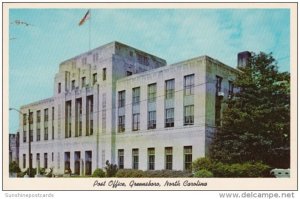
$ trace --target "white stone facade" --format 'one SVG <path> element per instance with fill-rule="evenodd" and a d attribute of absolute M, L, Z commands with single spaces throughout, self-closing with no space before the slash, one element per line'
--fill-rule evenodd
<path fill-rule="evenodd" d="M 55 174 L 62 174 L 68 169 L 79 175 L 89 175 L 97 168 L 104 168 L 106 159 L 122 168 L 137 168 L 143 170 L 152 169 L 159 170 L 164 169 L 183 170 L 188 168 L 192 160 L 205 156 L 216 125 L 215 118 L 222 118 L 216 115 L 216 102 L 231 95 L 230 83 L 235 77 L 238 71 L 207 56 L 202 56 L 175 64 L 167 65 L 165 60 L 117 42 L 113 42 L 68 60 L 60 64 L 59 72 L 55 76 L 54 97 L 21 107 L 22 113 L 26 114 L 26 119 L 20 118 L 20 168 L 27 169 L 29 164 L 28 151 L 28 111 L 32 112 L 33 118 L 31 125 L 33 138 L 31 143 L 32 167 L 35 168 L 39 158 L 41 167 L 53 167 Z M 217 85 L 217 76 L 223 79 Z"/>

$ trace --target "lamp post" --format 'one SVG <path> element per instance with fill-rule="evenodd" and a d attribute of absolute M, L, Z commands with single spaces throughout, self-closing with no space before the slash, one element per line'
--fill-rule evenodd
<path fill-rule="evenodd" d="M 31 153 L 31 140 L 30 125 L 30 109 L 28 109 L 28 133 L 29 137 L 28 135 L 29 138 L 28 143 L 29 143 L 28 147 L 28 151 L 29 155 L 28 154 L 29 162 L 29 167 L 28 176 L 31 177 L 32 164 Z M 23 113 L 22 112 L 15 108 L 9 108 L 10 112 L 12 110 L 14 110 L 20 113 L 22 117 Z"/>

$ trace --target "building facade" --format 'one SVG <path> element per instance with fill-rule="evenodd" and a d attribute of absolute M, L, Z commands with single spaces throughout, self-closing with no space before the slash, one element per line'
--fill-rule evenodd
<path fill-rule="evenodd" d="M 78 175 L 91 175 L 96 168 L 103 168 L 107 159 L 111 163 L 117 164 L 119 168 L 129 168 L 145 170 L 159 170 L 163 169 L 182 170 L 189 169 L 193 160 L 206 155 L 211 140 L 217 126 L 221 125 L 222 100 L 233 96 L 233 81 L 239 71 L 207 56 L 198 57 L 167 66 L 166 61 L 160 58 L 118 42 L 113 42 L 60 63 L 59 70 L 55 77 L 53 97 L 30 104 L 21 107 L 22 117 L 20 121 L 20 169 L 28 168 L 29 160 L 28 155 L 29 139 L 31 139 L 31 152 L 32 168 L 39 166 L 46 168 L 52 167 L 55 174 L 63 174 L 67 169 Z"/>

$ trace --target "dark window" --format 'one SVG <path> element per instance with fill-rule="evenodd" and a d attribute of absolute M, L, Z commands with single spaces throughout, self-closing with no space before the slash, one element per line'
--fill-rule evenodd
<path fill-rule="evenodd" d="M 155 170 L 155 148 L 148 148 L 148 170 Z"/>
<path fill-rule="evenodd" d="M 106 68 L 103 68 L 102 77 L 103 81 L 106 80 Z"/>
<path fill-rule="evenodd" d="M 119 149 L 118 152 L 118 163 L 119 169 L 124 169 L 124 149 Z"/>
<path fill-rule="evenodd" d="M 125 130 L 125 115 L 121 116 L 119 116 L 118 119 L 118 132 L 124 132 Z"/>
<path fill-rule="evenodd" d="M 139 167 L 139 150 L 137 149 L 132 149 L 132 168 L 134 169 L 138 169 Z"/>
<path fill-rule="evenodd" d="M 86 86 L 86 77 L 82 77 L 82 88 Z"/>
<path fill-rule="evenodd" d="M 192 146 L 184 146 L 184 169 L 187 170 L 191 170 L 192 168 L 191 169 L 192 163 Z"/>
<path fill-rule="evenodd" d="M 168 108 L 170 109 L 166 109 L 165 112 L 165 127 L 174 127 L 174 108 Z"/>
<path fill-rule="evenodd" d="M 29 131 L 30 141 L 33 142 L 33 112 L 30 112 L 29 115 Z"/>
<path fill-rule="evenodd" d="M 54 140 L 54 119 L 55 111 L 54 113 L 55 109 L 56 108 L 52 107 L 52 140 Z"/>
<path fill-rule="evenodd" d="M 133 88 L 132 91 L 132 102 L 135 106 L 135 104 L 139 104 L 140 100 L 140 87 L 135 87 L 137 88 Z"/>
<path fill-rule="evenodd" d="M 71 133 L 72 119 L 72 109 L 71 105 L 72 105 L 71 101 L 67 101 L 65 107 L 65 125 L 66 123 L 65 128 L 65 138 L 67 138 L 71 137 Z"/>
<path fill-rule="evenodd" d="M 138 113 L 134 114 L 133 115 L 133 123 L 132 130 L 135 131 L 139 130 L 140 118 L 140 114 Z"/>
<path fill-rule="evenodd" d="M 91 175 L 92 173 L 92 151 L 86 151 L 85 154 L 85 175 Z"/>
<path fill-rule="evenodd" d="M 148 85 L 148 102 L 154 102 L 156 99 L 156 83 L 155 83 Z"/>
<path fill-rule="evenodd" d="M 92 96 L 88 96 L 87 99 L 87 118 L 86 116 L 87 121 L 86 121 L 87 123 L 87 127 L 86 125 L 87 129 L 86 133 L 87 137 L 88 135 L 92 135 L 93 133 L 93 96 L 91 95 Z"/>
<path fill-rule="evenodd" d="M 48 154 L 46 153 L 44 153 L 44 168 L 48 168 Z"/>
<path fill-rule="evenodd" d="M 58 93 L 61 93 L 61 83 L 58 83 Z"/>
<path fill-rule="evenodd" d="M 222 80 L 223 78 L 219 76 L 216 76 L 216 91 L 218 96 L 218 92 L 221 92 L 222 84 Z"/>
<path fill-rule="evenodd" d="M 26 168 L 26 154 L 23 154 L 23 168 Z"/>
<path fill-rule="evenodd" d="M 97 81 L 97 73 L 94 73 L 93 76 L 93 85 L 95 85 Z"/>
<path fill-rule="evenodd" d="M 82 98 L 78 98 L 77 100 L 76 98 L 76 117 L 75 115 L 76 119 L 75 117 L 76 122 L 75 127 L 75 137 L 83 135 L 82 134 Z"/>
<path fill-rule="evenodd" d="M 193 95 L 194 93 L 194 74 L 190 75 L 188 75 L 184 77 L 184 94 L 187 95 Z"/>
<path fill-rule="evenodd" d="M 40 141 L 41 132 L 40 128 L 41 116 L 41 111 L 39 110 L 37 111 L 36 126 L 36 130 L 37 134 L 36 141 Z"/>
<path fill-rule="evenodd" d="M 165 150 L 165 169 L 168 170 L 172 170 L 173 155 L 172 151 L 172 147 L 166 147 Z"/>
<path fill-rule="evenodd" d="M 194 105 L 188 105 L 190 106 L 185 106 L 184 109 L 184 125 L 190 125 L 194 124 Z"/>
<path fill-rule="evenodd" d="M 175 81 L 176 80 L 173 79 L 165 81 L 165 97 L 166 99 L 170 99 L 174 97 L 175 87 Z"/>
<path fill-rule="evenodd" d="M 64 168 L 65 172 L 70 170 L 70 152 L 65 152 L 64 157 Z"/>
<path fill-rule="evenodd" d="M 127 71 L 126 74 L 126 76 L 131 76 L 133 73 L 131 71 Z"/>
<path fill-rule="evenodd" d="M 156 127 L 156 111 L 149 111 L 148 114 L 148 129 L 155 129 Z"/>
<path fill-rule="evenodd" d="M 121 91 L 119 91 L 118 96 L 118 107 L 124 107 L 125 105 L 125 90 Z"/>

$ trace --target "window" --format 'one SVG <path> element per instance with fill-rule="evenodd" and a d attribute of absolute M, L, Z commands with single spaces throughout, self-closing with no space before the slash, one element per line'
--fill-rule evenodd
<path fill-rule="evenodd" d="M 184 77 L 184 94 L 187 95 L 193 95 L 194 93 L 194 74 L 190 75 L 188 75 Z"/>
<path fill-rule="evenodd" d="M 130 52 L 130 56 L 132 57 L 133 56 L 133 52 L 131 50 Z"/>
<path fill-rule="evenodd" d="M 44 109 L 44 140 L 48 140 L 48 109 Z"/>
<path fill-rule="evenodd" d="M 118 163 L 119 169 L 124 169 L 124 149 L 119 149 L 118 152 Z"/>
<path fill-rule="evenodd" d="M 139 150 L 137 149 L 132 149 L 132 168 L 134 169 L 138 169 L 139 163 Z"/>
<path fill-rule="evenodd" d="M 133 115 L 133 125 L 132 130 L 135 131 L 139 130 L 140 118 L 140 114 L 138 113 L 134 114 Z"/>
<path fill-rule="evenodd" d="M 76 113 L 75 118 L 76 122 L 75 129 L 75 137 L 83 135 L 82 134 L 82 98 L 78 98 L 77 100 L 76 98 Z"/>
<path fill-rule="evenodd" d="M 234 85 L 232 81 L 228 81 L 228 85 L 229 83 L 228 88 L 228 98 L 231 99 L 232 98 L 234 93 L 233 94 L 234 86 Z"/>
<path fill-rule="evenodd" d="M 36 158 L 37 166 L 39 164 L 40 164 L 40 154 L 38 153 L 36 154 Z M 39 166 L 40 166 L 40 165 L 39 165 Z"/>
<path fill-rule="evenodd" d="M 168 108 L 170 109 L 166 109 L 165 114 L 165 127 L 174 127 L 174 108 Z"/>
<path fill-rule="evenodd" d="M 140 64 L 148 66 L 149 64 L 149 60 L 147 56 L 137 53 L 137 57 L 138 61 Z"/>
<path fill-rule="evenodd" d="M 125 105 L 125 90 L 121 91 L 119 91 L 118 96 L 118 107 L 124 107 Z"/>
<path fill-rule="evenodd" d="M 102 77 L 103 81 L 106 80 L 106 68 L 103 68 Z"/>
<path fill-rule="evenodd" d="M 184 125 L 193 125 L 194 123 L 194 105 L 188 105 L 190 106 L 185 106 L 184 109 Z"/>
<path fill-rule="evenodd" d="M 95 85 L 97 81 L 97 73 L 94 73 L 93 76 L 93 85 Z"/>
<path fill-rule="evenodd" d="M 30 141 L 33 142 L 33 112 L 30 112 L 29 115 L 29 133 Z"/>
<path fill-rule="evenodd" d="M 75 88 L 75 80 L 72 80 L 72 81 L 71 85 L 72 83 L 71 87 L 72 85 L 72 90 L 76 89 Z"/>
<path fill-rule="evenodd" d="M 61 93 L 61 83 L 58 83 L 58 93 Z"/>
<path fill-rule="evenodd" d="M 23 168 L 26 168 L 26 154 L 23 154 Z"/>
<path fill-rule="evenodd" d="M 55 111 L 54 113 L 55 109 L 56 108 L 52 107 L 52 140 L 54 140 L 54 119 Z"/>
<path fill-rule="evenodd" d="M 124 132 L 125 130 L 125 115 L 121 116 L 119 116 L 118 119 L 118 132 Z"/>
<path fill-rule="evenodd" d="M 65 170 L 70 170 L 70 152 L 65 152 L 64 155 L 64 170 L 67 171 Z"/>
<path fill-rule="evenodd" d="M 85 175 L 91 175 L 92 173 L 92 151 L 85 151 Z"/>
<path fill-rule="evenodd" d="M 174 97 L 175 85 L 175 81 L 176 80 L 173 79 L 165 81 L 165 98 L 168 99 L 172 99 Z"/>
<path fill-rule="evenodd" d="M 86 116 L 87 122 L 87 128 L 86 135 L 89 136 L 87 135 L 92 135 L 93 133 L 93 95 L 89 96 L 87 98 L 87 118 Z"/>
<path fill-rule="evenodd" d="M 27 127 L 27 115 L 25 114 L 23 114 L 23 142 L 25 143 L 27 139 L 27 131 L 26 133 Z"/>
<path fill-rule="evenodd" d="M 165 169 L 168 170 L 172 170 L 172 159 L 173 161 L 172 147 L 165 147 Z"/>
<path fill-rule="evenodd" d="M 155 148 L 148 148 L 148 170 L 155 170 Z"/>
<path fill-rule="evenodd" d="M 133 105 L 141 103 L 140 102 L 140 87 L 135 87 L 137 88 L 133 88 L 132 91 L 132 101 Z"/>
<path fill-rule="evenodd" d="M 37 134 L 36 141 L 40 141 L 40 136 L 41 132 L 40 129 L 41 115 L 41 111 L 39 110 L 37 111 L 36 126 L 36 130 Z"/>
<path fill-rule="evenodd" d="M 52 151 L 52 156 L 51 160 L 53 163 L 54 159 L 54 153 Z"/>
<path fill-rule="evenodd" d="M 156 127 L 156 111 L 149 111 L 148 114 L 148 129 L 155 129 Z"/>
<path fill-rule="evenodd" d="M 65 138 L 71 137 L 71 132 L 72 120 L 72 116 L 71 109 L 72 111 L 71 103 L 72 105 L 71 101 L 70 99 L 70 101 L 66 101 L 65 108 Z"/>
<path fill-rule="evenodd" d="M 222 80 L 223 78 L 219 76 L 216 76 L 216 91 L 217 93 L 215 94 L 218 94 L 218 92 L 221 92 L 222 82 Z"/>
<path fill-rule="evenodd" d="M 149 84 L 148 87 L 148 102 L 154 102 L 156 99 L 156 83 L 152 83 L 154 84 Z"/>
<path fill-rule="evenodd" d="M 48 168 L 48 154 L 46 153 L 44 153 L 44 168 Z"/>
<path fill-rule="evenodd" d="M 82 88 L 86 86 L 86 77 L 82 77 Z"/>
<path fill-rule="evenodd" d="M 184 146 L 184 169 L 187 170 L 191 170 L 192 168 L 191 169 L 192 163 L 192 146 Z"/>
<path fill-rule="evenodd" d="M 131 71 L 127 71 L 126 74 L 126 76 L 131 76 L 133 73 Z"/>

